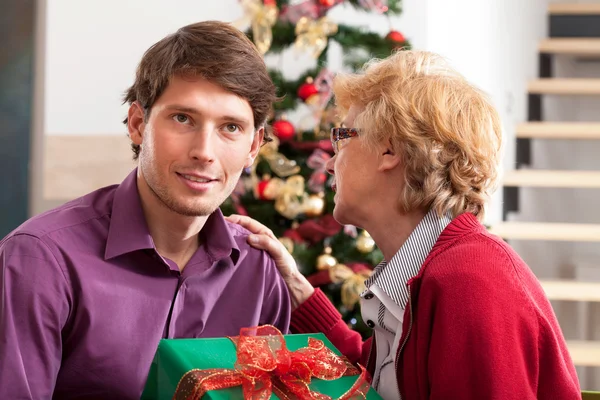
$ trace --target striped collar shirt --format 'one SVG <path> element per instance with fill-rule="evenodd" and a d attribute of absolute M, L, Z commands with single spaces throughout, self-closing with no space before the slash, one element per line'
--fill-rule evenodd
<path fill-rule="evenodd" d="M 367 289 L 361 296 L 361 313 L 366 325 L 373 329 L 373 334 L 376 338 L 376 368 L 374 372 L 372 386 L 384 399 L 389 400 L 401 399 L 396 379 L 396 370 L 395 359 L 402 334 L 403 313 L 407 303 L 409 294 L 407 284 L 408 280 L 417 275 L 422 265 L 442 232 L 451 221 L 450 215 L 439 217 L 435 211 L 429 211 L 397 252 L 388 263 L 384 261 L 375 268 L 373 274 L 365 283 Z"/>
<path fill-rule="evenodd" d="M 385 259 L 375 267 L 373 273 L 365 282 L 365 286 L 368 290 L 372 285 L 376 284 L 392 300 L 403 310 L 408 300 L 408 289 L 406 283 L 419 272 L 420 268 L 430 252 L 442 232 L 451 221 L 451 218 L 449 214 L 439 217 L 434 209 L 428 212 L 398 251 L 388 263 Z"/>

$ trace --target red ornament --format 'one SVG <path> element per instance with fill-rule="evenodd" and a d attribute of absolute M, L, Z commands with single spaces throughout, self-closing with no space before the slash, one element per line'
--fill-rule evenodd
<path fill-rule="evenodd" d="M 280 119 L 272 123 L 272 127 L 275 135 L 282 141 L 288 141 L 294 138 L 295 134 L 295 130 L 294 126 L 290 122 L 285 119 Z"/>
<path fill-rule="evenodd" d="M 276 6 L 276 1 L 274 0 L 264 0 L 263 3 L 266 6 Z"/>
<path fill-rule="evenodd" d="M 319 93 L 319 90 L 317 86 L 313 83 L 313 79 L 309 77 L 310 78 L 307 78 L 306 82 L 300 86 L 297 93 L 298 97 L 305 101 L 311 96 Z"/>
<path fill-rule="evenodd" d="M 268 196 L 265 195 L 265 191 L 270 181 L 270 177 L 263 177 L 263 181 L 262 179 L 257 185 L 257 193 L 260 200 L 269 200 Z"/>
<path fill-rule="evenodd" d="M 404 36 L 401 32 L 393 30 L 386 35 L 386 39 L 392 42 L 399 44 L 403 44 L 406 40 Z"/>
<path fill-rule="evenodd" d="M 336 4 L 336 0 L 319 0 L 319 4 L 325 7 L 331 7 Z"/>

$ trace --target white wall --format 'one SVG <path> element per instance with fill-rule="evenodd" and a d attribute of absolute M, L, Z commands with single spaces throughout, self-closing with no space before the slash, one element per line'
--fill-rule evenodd
<path fill-rule="evenodd" d="M 83 1 L 61 0 L 47 0 L 46 39 L 46 52 L 44 129 L 46 134 L 123 134 L 124 130 L 121 121 L 127 110 L 121 104 L 121 95 L 133 81 L 136 66 L 144 51 L 158 40 L 182 26 L 200 20 L 214 19 L 230 21 L 242 15 L 234 0 L 211 1 L 187 0 L 89 0 Z"/>

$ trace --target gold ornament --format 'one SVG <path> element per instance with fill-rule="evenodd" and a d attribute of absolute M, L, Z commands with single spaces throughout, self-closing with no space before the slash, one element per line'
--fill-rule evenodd
<path fill-rule="evenodd" d="M 296 174 L 300 172 L 300 168 L 294 160 L 290 160 L 282 154 L 278 152 L 279 142 L 278 137 L 273 137 L 271 142 L 264 144 L 259 151 L 259 153 L 254 162 L 250 168 L 250 178 L 251 186 L 253 190 L 255 198 L 259 198 L 258 187 L 260 181 L 255 170 L 261 159 L 265 159 L 274 173 L 281 177 L 285 177 Z M 272 192 L 278 188 L 270 188 L 270 182 L 265 190 L 266 194 L 270 199 L 274 199 L 276 194 Z"/>
<path fill-rule="evenodd" d="M 290 160 L 278 151 L 279 141 L 275 136 L 272 141 L 264 144 L 259 151 L 259 156 L 266 160 L 272 171 L 280 177 L 287 177 L 296 174 L 300 172 L 300 168 L 294 160 Z"/>
<path fill-rule="evenodd" d="M 279 240 L 284 246 L 289 253 L 293 253 L 294 248 L 294 244 L 293 240 L 287 237 L 283 237 L 279 238 Z"/>
<path fill-rule="evenodd" d="M 306 50 L 312 51 L 312 55 L 316 60 L 326 47 L 328 42 L 328 36 L 335 34 L 339 27 L 327 17 L 323 17 L 317 20 L 312 20 L 307 17 L 303 17 L 296 23 L 295 33 L 296 35 L 295 46 L 301 50 L 305 51 Z"/>
<path fill-rule="evenodd" d="M 256 46 L 260 53 L 264 55 L 270 48 L 272 41 L 272 26 L 276 23 L 278 15 L 278 10 L 276 4 L 264 4 L 262 0 L 241 0 L 242 7 L 244 8 L 244 17 L 234 24 L 239 28 L 250 23 L 252 28 L 253 39 Z"/>
<path fill-rule="evenodd" d="M 366 269 L 356 273 L 344 264 L 338 264 L 328 270 L 332 283 L 342 283 L 341 292 L 341 299 L 342 303 L 346 308 L 350 309 L 354 308 L 355 304 L 359 301 L 360 295 L 365 289 L 364 281 L 371 275 L 371 271 Z"/>
<path fill-rule="evenodd" d="M 356 247 L 361 253 L 366 254 L 372 252 L 375 246 L 375 242 L 374 241 L 366 230 L 363 230 L 359 236 L 356 241 Z"/>
<path fill-rule="evenodd" d="M 320 193 L 318 194 L 311 194 L 308 198 L 305 204 L 305 208 L 304 212 L 307 217 L 316 217 L 322 214 L 324 210 L 325 206 L 324 193 Z"/>
<path fill-rule="evenodd" d="M 274 206 L 277 212 L 289 219 L 294 219 L 303 212 L 306 200 L 308 196 L 304 189 L 304 178 L 299 175 L 293 175 L 284 181 L 278 178 L 272 178 L 268 186 L 269 191 L 273 190 L 276 193 Z"/>
<path fill-rule="evenodd" d="M 327 270 L 337 265 L 337 259 L 331 255 L 332 249 L 328 246 L 324 248 L 324 253 L 318 257 L 317 258 L 316 265 L 318 271 Z"/>

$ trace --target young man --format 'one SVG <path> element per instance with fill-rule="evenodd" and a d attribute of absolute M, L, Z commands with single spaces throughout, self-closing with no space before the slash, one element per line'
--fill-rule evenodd
<path fill-rule="evenodd" d="M 239 328 L 270 323 L 287 333 L 290 316 L 289 294 L 269 255 L 246 245 L 246 230 L 224 220 L 218 206 L 230 195 L 243 169 L 252 164 L 265 137 L 265 124 L 276 94 L 264 63 L 253 44 L 242 33 L 222 22 L 204 22 L 186 26 L 155 44 L 145 53 L 138 67 L 135 81 L 124 97 L 130 105 L 126 122 L 138 166 L 121 184 L 103 188 L 29 220 L 0 242 L 0 398 L 5 399 L 101 399 L 139 399 L 160 338 L 214 337 L 239 334 Z"/>

